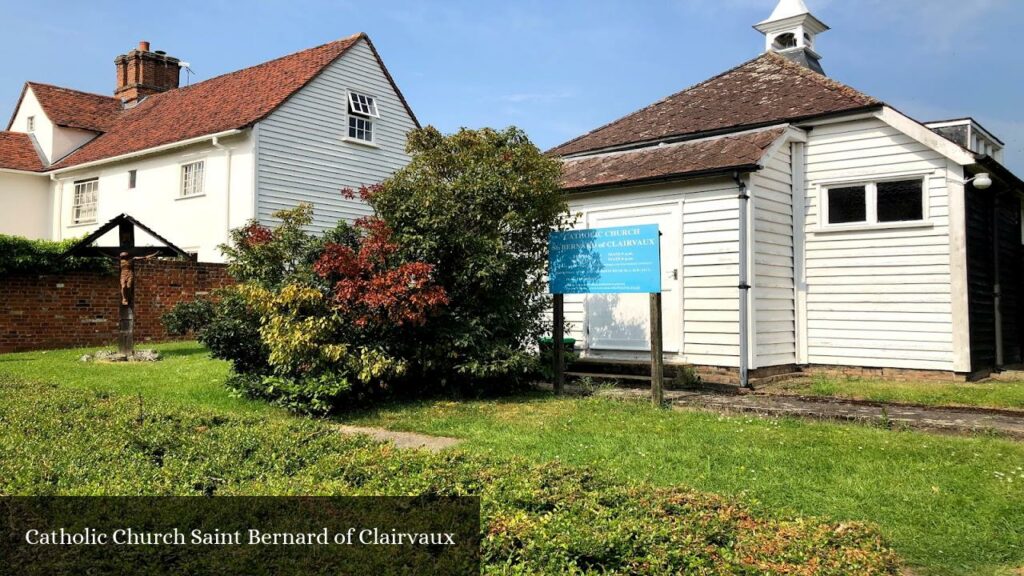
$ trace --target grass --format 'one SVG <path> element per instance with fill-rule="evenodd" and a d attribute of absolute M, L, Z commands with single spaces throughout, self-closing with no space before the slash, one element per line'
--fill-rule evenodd
<path fill-rule="evenodd" d="M 981 407 L 1020 410 L 1024 410 L 1024 381 L 951 382 L 937 381 L 895 381 L 852 378 L 833 378 L 819 376 L 812 378 L 804 378 L 773 384 L 768 390 L 772 392 L 896 403 L 917 404 L 931 406 L 948 406 Z"/>
<path fill-rule="evenodd" d="M 848 425 L 659 410 L 643 404 L 601 399 L 556 399 L 538 394 L 496 401 L 437 401 L 385 406 L 375 411 L 345 416 L 353 423 L 461 437 L 463 450 L 487 458 L 523 458 L 534 463 L 553 462 L 594 467 L 618 482 L 699 490 L 742 499 L 758 513 L 779 517 L 818 515 L 837 521 L 867 521 L 876 523 L 901 556 L 920 574 L 1006 574 L 1024 563 L 1024 444 L 991 437 L 958 437 Z M 261 404 L 231 397 L 221 384 L 227 365 L 209 359 L 197 344 L 185 343 L 157 346 L 167 354 L 166 360 L 152 365 L 86 365 L 76 362 L 81 350 L 0 356 L 0 372 L 39 382 L 55 382 L 70 388 L 134 395 L 171 407 L 211 408 L 235 414 L 289 420 L 282 412 Z"/>
<path fill-rule="evenodd" d="M 98 348 L 89 348 L 41 351 L 0 355 L 0 373 L 31 381 L 57 383 L 70 388 L 140 396 L 150 403 L 180 407 L 202 407 L 227 411 L 236 414 L 259 414 L 267 416 L 285 416 L 285 412 L 261 402 L 232 396 L 222 384 L 230 371 L 228 362 L 211 359 L 206 349 L 196 342 L 175 342 L 143 346 L 158 350 L 163 357 L 162 361 L 151 363 L 85 363 L 78 361 L 81 356 L 95 352 Z"/>
<path fill-rule="evenodd" d="M 996 438 L 936 436 L 924 433 L 784 419 L 724 417 L 710 413 L 661 410 L 643 404 L 601 399 L 555 399 L 538 396 L 501 401 L 437 402 L 383 408 L 357 418 L 359 424 L 467 438 L 466 449 L 483 454 L 596 465 L 623 481 L 685 487 L 743 498 L 762 511 L 780 514 L 815 514 L 838 520 L 865 520 L 877 523 L 898 552 L 923 574 L 994 574 L 1024 565 L 1024 445 Z"/>

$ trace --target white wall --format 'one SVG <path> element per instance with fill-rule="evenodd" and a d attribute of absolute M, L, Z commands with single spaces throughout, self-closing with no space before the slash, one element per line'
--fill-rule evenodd
<path fill-rule="evenodd" d="M 50 183 L 47 176 L 32 174 L 22 174 L 0 171 L 0 233 L 27 237 L 33 239 L 49 239 L 51 234 L 50 221 Z"/>
<path fill-rule="evenodd" d="M 754 341 L 751 368 L 797 363 L 796 301 L 795 297 L 792 170 L 790 145 L 785 145 L 763 162 L 765 167 L 751 176 L 751 207 L 754 225 L 753 240 L 753 261 L 751 300 L 754 311 L 751 328 Z"/>
<path fill-rule="evenodd" d="M 806 218 L 807 330 L 807 360 L 812 364 L 954 370 L 953 357 L 947 160 L 937 153 L 877 119 L 817 126 L 808 134 L 805 214 Z M 818 229 L 822 183 L 903 176 L 926 176 L 928 226 L 909 228 L 883 228 L 854 231 L 827 231 Z"/>
<path fill-rule="evenodd" d="M 306 202 L 314 205 L 314 228 L 319 231 L 331 228 L 341 219 L 352 221 L 369 213 L 369 207 L 357 199 L 349 200 L 342 197 L 339 190 L 378 183 L 409 162 L 405 152 L 406 134 L 416 126 L 382 71 L 366 42 L 360 41 L 341 57 L 257 126 L 257 160 L 258 214 L 261 222 L 271 222 L 271 213 Z M 348 141 L 347 92 L 349 88 L 376 98 L 380 116 L 374 123 L 375 147 Z"/>
<path fill-rule="evenodd" d="M 728 179 L 711 179 L 691 182 L 611 190 L 598 193 L 576 194 L 569 197 L 570 208 L 573 213 L 584 213 L 577 226 L 582 228 L 588 211 L 599 209 L 636 207 L 666 202 L 679 203 L 682 212 L 680 271 L 682 279 L 677 305 L 682 311 L 682 332 L 681 353 L 665 355 L 667 360 L 697 364 L 736 367 L 739 359 L 738 284 L 738 192 L 736 184 Z M 586 349 L 586 295 L 565 295 L 565 316 L 573 324 L 569 335 L 577 339 L 588 357 L 649 359 L 646 353 L 595 353 Z M 673 306 L 672 302 L 663 302 L 663 307 Z"/>
<path fill-rule="evenodd" d="M 242 225 L 253 216 L 253 151 L 251 134 L 247 131 L 238 136 L 220 139 L 221 144 L 230 149 L 230 196 L 228 192 L 229 163 L 226 152 L 204 143 L 152 156 L 61 174 L 55 188 L 59 203 L 57 210 L 60 218 L 53 223 L 58 238 L 81 237 L 121 213 L 129 214 L 181 248 L 198 254 L 201 261 L 223 261 L 217 246 L 227 241 L 227 230 Z M 96 223 L 72 225 L 72 206 L 74 194 L 74 181 L 99 177 L 99 189 Z M 204 195 L 181 198 L 181 164 L 201 159 L 205 160 Z M 136 189 L 128 189 L 129 170 L 138 170 Z M 136 241 L 142 244 L 143 238 L 137 236 Z"/>
<path fill-rule="evenodd" d="M 27 118 L 34 115 L 35 130 L 31 133 L 45 157 L 46 164 L 53 163 L 97 136 L 97 133 L 85 130 L 57 126 L 52 123 L 37 100 L 31 88 L 28 88 L 16 113 L 11 127 L 12 131 L 27 132 Z"/>

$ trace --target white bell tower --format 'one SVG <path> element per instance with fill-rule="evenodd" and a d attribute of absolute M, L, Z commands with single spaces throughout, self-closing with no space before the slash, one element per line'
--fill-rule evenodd
<path fill-rule="evenodd" d="M 776 52 L 819 73 L 824 74 L 820 64 L 821 57 L 814 49 L 815 39 L 818 34 L 826 31 L 830 28 L 811 14 L 803 0 L 780 0 L 769 18 L 753 26 L 765 35 L 766 45 L 765 51 Z"/>

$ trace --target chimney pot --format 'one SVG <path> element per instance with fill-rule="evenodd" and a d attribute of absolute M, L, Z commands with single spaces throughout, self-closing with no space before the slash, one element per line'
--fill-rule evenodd
<path fill-rule="evenodd" d="M 146 41 L 140 41 L 138 45 L 138 50 L 145 52 L 151 51 L 150 50 L 150 42 Z"/>

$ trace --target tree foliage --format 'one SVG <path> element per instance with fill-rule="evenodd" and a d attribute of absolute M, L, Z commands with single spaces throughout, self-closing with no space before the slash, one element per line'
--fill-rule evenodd
<path fill-rule="evenodd" d="M 541 153 L 521 130 L 464 129 L 447 136 L 430 127 L 411 132 L 407 141 L 411 163 L 377 187 L 360 190 L 381 219 L 394 230 L 394 239 L 406 259 L 432 264 L 435 281 L 446 291 L 449 301 L 441 316 L 431 322 L 431 338 L 422 344 L 420 367 L 435 377 L 454 378 L 462 382 L 492 379 L 510 383 L 532 371 L 535 358 L 532 350 L 537 338 L 544 332 L 543 313 L 548 305 L 545 277 L 548 234 L 554 229 L 564 229 L 571 219 L 560 186 L 560 162 Z"/>
<path fill-rule="evenodd" d="M 80 238 L 70 239 L 61 241 L 33 240 L 18 236 L 0 234 L 0 276 L 19 274 L 50 274 L 74 271 L 91 271 L 110 272 L 114 270 L 113 262 L 106 258 L 63 257 L 64 253 L 80 240 Z"/>

